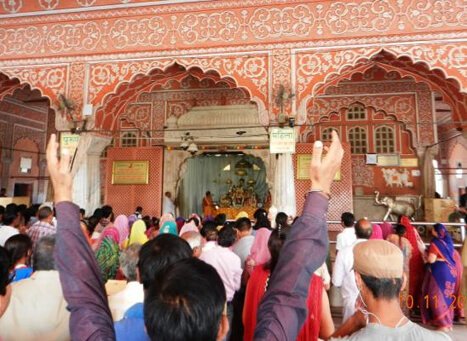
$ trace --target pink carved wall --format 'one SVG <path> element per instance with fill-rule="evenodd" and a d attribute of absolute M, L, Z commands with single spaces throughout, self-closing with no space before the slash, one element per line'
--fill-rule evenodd
<path fill-rule="evenodd" d="M 109 148 L 107 153 L 105 198 L 104 203 L 111 205 L 116 213 L 128 215 L 132 214 L 137 206 L 142 206 L 145 214 L 153 216 L 161 216 L 163 173 L 163 149 L 159 147 L 150 147 L 148 148 Z M 149 185 L 112 185 L 112 166 L 113 162 L 118 160 L 140 160 L 149 161 Z"/>
<path fill-rule="evenodd" d="M 353 172 L 349 149 L 348 145 L 344 144 L 344 157 L 341 168 L 341 180 L 333 183 L 331 187 L 331 199 L 329 205 L 329 210 L 327 216 L 327 220 L 340 220 L 341 214 L 345 211 L 353 211 L 352 180 L 352 176 Z M 309 180 L 300 180 L 296 179 L 297 169 L 297 155 L 304 154 L 312 154 L 313 144 L 311 143 L 299 143 L 296 147 L 296 153 L 293 157 L 295 177 L 296 203 L 297 205 L 297 214 L 301 214 L 305 200 L 305 196 L 310 189 L 311 183 Z M 330 225 L 328 230 L 333 231 L 337 228 L 337 225 Z"/>
<path fill-rule="evenodd" d="M 309 120 L 314 126 L 303 133 L 308 139 L 322 136 L 322 132 L 328 127 L 337 128 L 343 141 L 348 142 L 348 130 L 356 125 L 364 127 L 367 131 L 368 137 L 367 153 L 376 153 L 374 137 L 375 128 L 381 126 L 388 126 L 393 127 L 395 140 L 395 152 L 400 154 L 400 158 L 418 159 L 416 148 L 427 146 L 433 144 L 435 140 L 435 134 L 433 126 L 434 121 L 431 92 L 425 83 L 416 83 L 413 79 L 403 78 L 396 72 L 385 72 L 382 68 L 374 67 L 362 73 L 355 73 L 348 81 L 342 81 L 335 86 L 328 87 L 323 95 L 310 102 L 307 109 Z M 412 171 L 420 171 L 420 167 L 381 167 L 373 165 L 366 165 L 365 155 L 352 155 L 353 181 L 354 190 L 358 186 L 364 195 L 372 195 L 375 190 L 387 195 L 419 194 L 422 190 L 421 176 L 414 176 Z M 407 169 L 412 187 L 388 187 L 383 176 L 383 168 L 391 168 L 403 173 Z M 367 118 L 361 122 L 346 119 L 347 110 L 354 102 L 363 104 L 367 112 Z"/>

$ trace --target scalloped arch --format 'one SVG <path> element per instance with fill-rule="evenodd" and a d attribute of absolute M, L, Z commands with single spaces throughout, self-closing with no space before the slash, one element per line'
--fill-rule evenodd
<path fill-rule="evenodd" d="M 175 61 L 163 67 L 158 67 L 152 68 L 148 73 L 135 73 L 130 80 L 121 82 L 116 86 L 114 91 L 105 95 L 101 102 L 102 104 L 96 109 L 95 120 L 95 125 L 96 129 L 112 130 L 114 129 L 116 118 L 120 116 L 124 111 L 127 105 L 135 101 L 139 95 L 145 92 L 149 92 L 156 87 L 174 80 L 180 82 L 187 77 L 192 76 L 200 81 L 204 79 L 209 79 L 215 82 L 215 84 L 224 83 L 228 85 L 230 89 L 236 88 L 240 89 L 246 93 L 252 102 L 257 103 L 259 114 L 265 105 L 256 97 L 252 97 L 252 93 L 248 87 L 242 86 L 238 86 L 236 80 L 231 76 L 221 76 L 219 71 L 209 68 L 205 72 L 200 65 L 193 65 L 185 66 Z M 122 97 L 130 93 L 130 96 L 123 98 Z M 116 107 L 116 109 L 109 109 L 112 107 Z"/>
<path fill-rule="evenodd" d="M 7 96 L 13 96 L 16 91 L 21 90 L 29 89 L 31 92 L 36 91 L 40 92 L 41 97 L 48 99 L 50 107 L 55 110 L 57 109 L 54 105 L 53 99 L 57 98 L 48 93 L 48 89 L 38 86 L 33 85 L 28 82 L 23 81 L 18 77 L 13 75 L 6 71 L 0 70 L 0 102 Z M 2 80 L 2 74 L 6 78 Z"/>
<path fill-rule="evenodd" d="M 303 98 L 299 106 L 299 111 L 298 122 L 301 123 L 305 122 L 306 116 L 306 107 L 318 96 L 326 91 L 329 87 L 337 85 L 341 80 L 350 79 L 355 73 L 363 73 L 367 70 L 377 65 L 384 68 L 387 72 L 391 71 L 395 71 L 403 77 L 407 76 L 412 78 L 418 83 L 426 83 L 432 90 L 436 90 L 442 94 L 444 100 L 451 106 L 454 118 L 453 120 L 458 127 L 464 125 L 467 120 L 467 89 L 462 88 L 462 82 L 455 76 L 447 72 L 447 70 L 438 66 L 433 66 L 425 60 L 421 59 L 414 53 L 397 51 L 395 47 L 385 47 L 379 49 L 368 55 L 340 65 L 337 69 L 325 75 L 322 80 L 313 85 L 311 94 Z M 401 63 L 397 65 L 393 65 L 378 60 L 380 56 L 389 57 L 394 62 Z M 408 61 L 411 65 L 412 69 L 404 69 L 402 64 L 407 64 Z M 417 66 L 420 66 L 426 74 L 417 73 Z M 406 63 L 402 60 L 406 58 Z"/>

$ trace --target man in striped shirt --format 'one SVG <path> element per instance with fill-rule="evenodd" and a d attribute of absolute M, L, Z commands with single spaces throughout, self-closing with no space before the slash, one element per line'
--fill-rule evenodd
<path fill-rule="evenodd" d="M 38 212 L 38 218 L 39 220 L 30 227 L 27 232 L 33 243 L 34 246 L 39 239 L 47 235 L 56 234 L 56 226 L 52 225 L 53 215 L 53 211 L 49 206 L 45 206 L 40 208 Z"/>

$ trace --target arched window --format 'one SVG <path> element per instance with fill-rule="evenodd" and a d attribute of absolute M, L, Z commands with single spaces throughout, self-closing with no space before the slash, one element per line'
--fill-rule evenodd
<path fill-rule="evenodd" d="M 121 138 L 121 147 L 136 147 L 137 145 L 137 137 L 136 133 L 130 132 L 126 132 L 128 133 L 124 133 Z"/>
<path fill-rule="evenodd" d="M 375 141 L 376 153 L 394 153 L 395 151 L 394 130 L 391 128 L 386 126 L 382 126 L 375 129 Z"/>
<path fill-rule="evenodd" d="M 324 128 L 326 129 L 322 130 L 321 139 L 324 141 L 331 141 L 332 139 L 332 132 L 333 130 L 337 131 L 338 130 L 332 127 L 328 127 L 330 128 Z"/>
<path fill-rule="evenodd" d="M 353 127 L 355 128 L 351 128 L 348 132 L 348 141 L 350 142 L 351 148 L 351 153 L 354 154 L 366 154 L 367 152 L 367 133 L 365 128 L 361 127 Z"/>
<path fill-rule="evenodd" d="M 351 105 L 348 110 L 347 117 L 348 120 L 365 120 L 366 118 L 366 110 L 364 106 L 360 104 L 356 103 L 356 104 Z"/>

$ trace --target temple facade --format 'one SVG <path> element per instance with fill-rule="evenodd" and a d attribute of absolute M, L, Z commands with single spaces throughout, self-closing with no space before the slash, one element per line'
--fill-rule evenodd
<path fill-rule="evenodd" d="M 331 130 L 336 130 L 344 143 L 346 153 L 339 177 L 333 185 L 329 219 L 339 219 L 340 212 L 352 210 L 359 216 L 382 219 L 388 207 L 374 204 L 385 197 L 407 201 L 418 209 L 424 200 L 434 198 L 436 192 L 455 203 L 467 184 L 467 25 L 465 4 L 460 0 L 409 0 L 379 1 L 227 0 L 209 1 L 81 0 L 73 1 L 12 0 L 0 2 L 0 105 L 1 185 L 7 197 L 29 196 L 34 203 L 51 198 L 45 164 L 45 142 L 51 133 L 59 132 L 62 145 L 69 144 L 74 151 L 75 201 L 89 211 L 108 202 L 119 212 L 130 214 L 138 204 L 149 214 L 160 215 L 163 193 L 170 191 L 181 201 L 181 187 L 190 159 L 206 155 L 245 155 L 260 159 L 266 175 L 264 180 L 275 204 L 281 194 L 275 177 L 282 160 L 269 152 L 270 132 L 273 127 L 293 127 L 297 139 L 289 173 L 282 173 L 295 188 L 296 212 L 300 212 L 310 183 L 302 174 L 315 140 L 329 141 Z M 142 179 L 129 178 L 130 170 L 119 175 L 117 167 L 134 167 L 132 161 L 145 161 L 146 174 L 130 173 Z"/>

